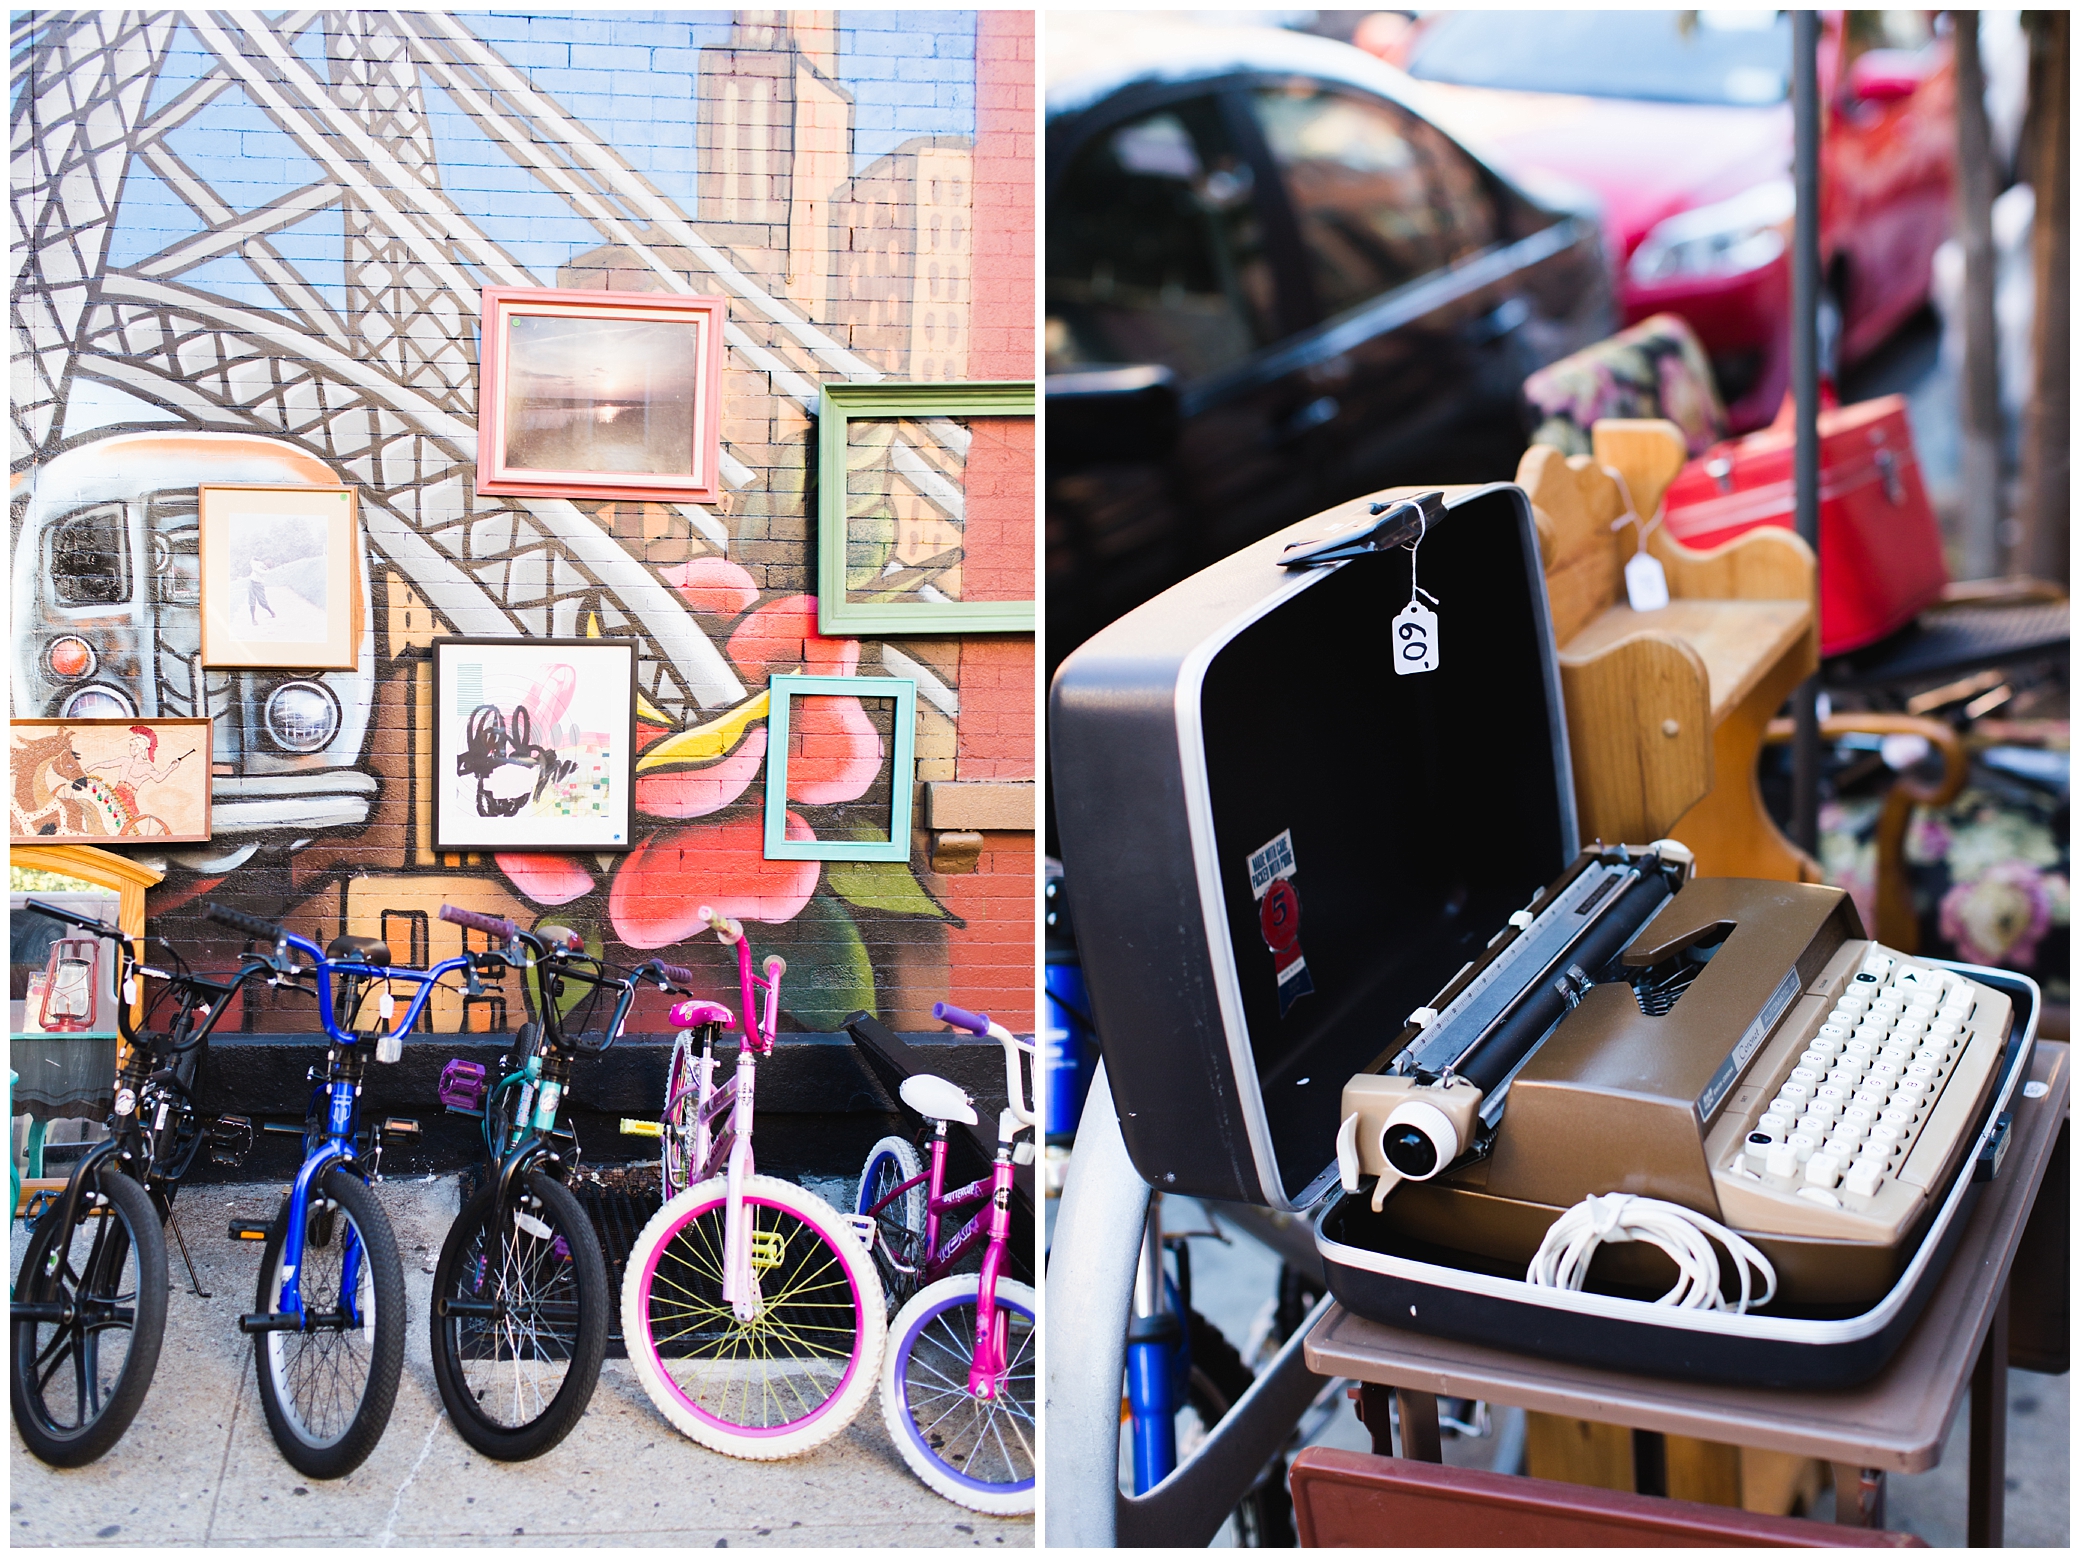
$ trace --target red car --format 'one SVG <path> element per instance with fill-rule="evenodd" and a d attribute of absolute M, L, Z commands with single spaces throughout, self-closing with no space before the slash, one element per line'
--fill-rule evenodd
<path fill-rule="evenodd" d="M 1670 310 L 1689 320 L 1708 350 L 1735 432 L 1768 423 L 1789 387 L 1793 128 L 1790 21 L 1786 12 L 1555 11 L 1435 13 L 1404 27 L 1379 17 L 1357 39 L 1431 86 L 1430 111 L 1520 177 L 1559 177 L 1599 194 L 1626 322 Z M 1835 368 L 1865 357 L 1928 298 L 1932 252 L 1949 232 L 1954 152 L 1951 45 L 1924 12 L 1823 13 L 1818 79 L 1824 107 L 1822 364 Z"/>

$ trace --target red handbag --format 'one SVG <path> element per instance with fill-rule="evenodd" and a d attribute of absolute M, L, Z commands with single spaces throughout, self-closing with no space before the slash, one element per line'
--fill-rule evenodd
<path fill-rule="evenodd" d="M 1852 405 L 1822 408 L 1818 418 L 1821 448 L 1819 567 L 1821 654 L 1831 656 L 1864 647 L 1899 629 L 1940 597 L 1948 581 L 1940 532 L 1922 479 L 1902 396 L 1894 395 Z M 1770 428 L 1716 446 L 1687 464 L 1665 493 L 1665 524 L 1670 535 L 1690 548 L 1707 550 L 1766 523 L 1793 529 L 1793 470 L 1795 439 L 1787 396 L 1785 411 Z"/>

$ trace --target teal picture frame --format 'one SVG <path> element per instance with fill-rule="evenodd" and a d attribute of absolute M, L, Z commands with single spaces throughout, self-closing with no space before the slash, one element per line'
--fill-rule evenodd
<path fill-rule="evenodd" d="M 763 852 L 765 859 L 839 861 L 906 861 L 910 858 L 915 770 L 916 683 L 910 679 L 844 676 L 774 675 L 769 680 L 768 732 Z M 818 695 L 893 699 L 890 826 L 887 841 L 823 840 L 796 841 L 786 838 L 788 730 L 791 699 Z"/>
<path fill-rule="evenodd" d="M 937 383 L 827 383 L 822 386 L 819 413 L 818 584 L 819 632 L 828 636 L 875 636 L 969 632 L 1034 632 L 1037 618 L 1036 601 L 942 602 L 854 602 L 847 599 L 846 578 L 847 527 L 846 496 L 848 421 L 857 418 L 956 416 L 1035 416 L 1037 398 L 1034 380 Z"/>

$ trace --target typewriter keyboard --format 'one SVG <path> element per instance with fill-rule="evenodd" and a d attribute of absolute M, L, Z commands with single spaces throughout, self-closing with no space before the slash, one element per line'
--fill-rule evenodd
<path fill-rule="evenodd" d="M 1745 1110 L 1738 1142 L 1719 1161 L 1722 1198 L 1748 1204 L 1734 1225 L 1814 1232 L 1849 1232 L 1827 1212 L 1845 1213 L 1874 1236 L 1898 1227 L 1925 1196 L 1947 1187 L 1962 1133 L 1970 1128 L 1995 1071 L 2007 1025 L 2007 999 L 1950 971 L 1930 968 L 1872 945 L 1815 1027 L 1810 1020 L 1785 1026 L 1764 1073 L 1777 1079 L 1758 1113 Z M 1815 1219 L 1784 1203 L 1789 1197 L 1823 1214 Z M 1761 1199 L 1737 1192 L 1751 1189 L 1767 1192 Z M 1782 1208 L 1780 1215 L 1765 1214 L 1770 1201 Z"/>

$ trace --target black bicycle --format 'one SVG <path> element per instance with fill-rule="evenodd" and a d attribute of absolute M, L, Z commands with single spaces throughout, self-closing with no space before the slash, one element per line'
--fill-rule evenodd
<path fill-rule="evenodd" d="M 586 952 L 576 934 L 556 926 L 528 932 L 507 921 L 445 904 L 441 918 L 487 934 L 517 966 L 529 953 L 539 1021 L 523 1024 L 483 1105 L 488 1177 L 451 1226 L 436 1266 L 431 1331 L 432 1359 L 440 1395 L 458 1432 L 482 1454 L 514 1462 L 542 1455 L 569 1434 L 590 1401 L 604 1358 L 610 1318 L 607 1267 L 591 1220 L 565 1183 L 580 1159 L 575 1129 L 560 1119 L 575 1057 L 607 1051 L 621 1031 L 640 980 L 648 976 L 666 991 L 690 982 L 689 972 L 655 962 L 625 979 Z M 612 1015 L 602 1028 L 586 1026 L 609 991 L 616 995 Z"/>
<path fill-rule="evenodd" d="M 32 899 L 25 908 L 115 944 L 118 1030 L 123 1041 L 106 1139 L 87 1150 L 32 1230 L 12 1298 L 12 1408 L 16 1425 L 29 1449 L 47 1464 L 81 1466 L 106 1453 L 122 1436 L 142 1406 L 160 1354 L 167 1306 L 168 1264 L 162 1223 L 170 1225 L 175 1192 L 205 1146 L 234 1162 L 251 1146 L 251 1122 L 237 1116 L 203 1117 L 194 1092 L 207 1039 L 243 982 L 267 969 L 256 961 L 227 982 L 192 974 L 164 941 L 174 971 L 147 966 L 121 928 Z M 166 986 L 151 1003 L 141 1036 L 130 1017 L 141 987 L 154 983 Z M 172 1015 L 156 1033 L 154 1019 L 170 999 Z"/>

